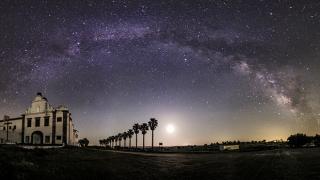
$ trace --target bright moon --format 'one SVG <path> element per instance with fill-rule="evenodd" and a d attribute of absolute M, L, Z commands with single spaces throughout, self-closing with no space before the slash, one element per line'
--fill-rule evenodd
<path fill-rule="evenodd" d="M 166 131 L 170 134 L 171 134 L 175 131 L 175 127 L 171 124 L 169 124 L 168 126 L 167 124 Z"/>

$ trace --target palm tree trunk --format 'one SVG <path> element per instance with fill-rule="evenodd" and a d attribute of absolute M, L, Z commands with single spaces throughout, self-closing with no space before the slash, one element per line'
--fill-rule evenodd
<path fill-rule="evenodd" d="M 124 139 L 124 147 L 126 147 L 126 139 Z"/>
<path fill-rule="evenodd" d="M 131 148 L 131 138 L 129 138 L 129 148 Z"/>
<path fill-rule="evenodd" d="M 137 133 L 136 136 L 136 150 L 137 148 L 137 144 L 138 140 L 137 137 Z"/>
<path fill-rule="evenodd" d="M 143 133 L 143 151 L 145 147 L 145 135 Z"/>
<path fill-rule="evenodd" d="M 153 151 L 154 143 L 154 131 L 152 129 L 152 149 Z"/>

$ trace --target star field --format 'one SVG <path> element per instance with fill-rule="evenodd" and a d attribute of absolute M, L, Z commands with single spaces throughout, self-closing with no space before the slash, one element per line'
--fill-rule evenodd
<path fill-rule="evenodd" d="M 316 1 L 230 1 L 226 0 L 208 1 L 95 1 L 91 0 L 77 1 L 0 1 L 0 113 L 17 116 L 26 109 L 36 92 L 41 91 L 53 105 L 65 104 L 70 108 L 81 137 L 87 137 L 93 142 L 129 128 L 136 122 L 145 122 L 151 117 L 159 118 L 159 128 L 156 134 L 156 142 L 163 141 L 166 145 L 183 144 L 200 144 L 225 140 L 284 139 L 291 133 L 302 132 L 312 134 L 319 133 L 320 107 L 320 65 L 319 61 L 320 53 L 320 3 Z M 169 123 L 176 124 L 176 134 L 165 134 L 165 125 Z"/>

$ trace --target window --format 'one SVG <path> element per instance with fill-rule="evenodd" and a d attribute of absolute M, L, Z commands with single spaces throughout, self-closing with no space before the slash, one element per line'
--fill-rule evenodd
<path fill-rule="evenodd" d="M 29 143 L 30 141 L 29 142 L 30 138 L 31 137 L 27 136 L 25 138 L 25 143 Z"/>
<path fill-rule="evenodd" d="M 9 126 L 9 130 L 10 129 L 13 127 Z"/>
<path fill-rule="evenodd" d="M 62 120 L 61 116 L 60 118 L 59 116 L 57 119 L 57 122 L 61 122 Z"/>
<path fill-rule="evenodd" d="M 40 112 L 40 106 L 37 107 L 37 112 Z"/>
<path fill-rule="evenodd" d="M 28 118 L 27 121 L 27 127 L 31 127 L 32 122 L 32 118 Z"/>
<path fill-rule="evenodd" d="M 45 143 L 50 143 L 50 136 L 45 136 Z"/>
<path fill-rule="evenodd" d="M 35 126 L 38 127 L 40 126 L 40 117 L 36 117 L 35 120 Z"/>
<path fill-rule="evenodd" d="M 49 126 L 49 117 L 45 117 L 44 120 L 44 126 Z"/>
<path fill-rule="evenodd" d="M 3 127 L 3 130 L 6 130 L 6 127 Z"/>
<path fill-rule="evenodd" d="M 16 125 L 14 125 L 13 128 L 14 131 L 16 129 Z"/>
<path fill-rule="evenodd" d="M 61 136 L 57 136 L 57 138 L 56 136 L 57 140 L 61 140 Z"/>

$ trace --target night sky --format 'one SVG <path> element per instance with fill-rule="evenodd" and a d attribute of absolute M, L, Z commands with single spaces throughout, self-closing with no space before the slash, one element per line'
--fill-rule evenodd
<path fill-rule="evenodd" d="M 0 8 L 0 115 L 20 116 L 30 104 L 37 92 L 42 92 L 53 106 L 63 104 L 69 107 L 76 127 L 79 131 L 80 137 L 86 137 L 92 142 L 126 130 L 136 123 L 146 122 L 153 116 L 160 121 L 155 133 L 156 145 L 160 140 L 166 145 L 200 144 L 226 140 L 265 140 L 285 139 L 292 133 L 302 132 L 313 135 L 320 132 L 318 124 L 320 117 L 320 1 L 266 1 L 221 1 L 128 1 L 124 0 L 104 1 L 26 1 L 1 0 Z M 170 124 L 175 127 L 174 133 L 168 133 L 165 128 Z M 151 142 L 150 131 L 147 135 L 147 145 Z"/>

